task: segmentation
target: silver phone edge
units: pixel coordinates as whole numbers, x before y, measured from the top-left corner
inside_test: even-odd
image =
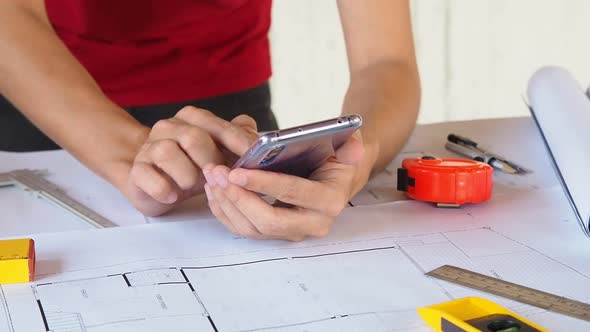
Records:
[[[330,134],[341,130],[353,128],[356,130],[362,126],[363,121],[361,116],[357,114],[348,115],[298,126],[267,132],[259,136],[256,141],[233,165],[232,169],[244,166],[250,158],[258,156],[259,152],[270,146],[273,147],[277,144],[288,144],[297,141],[298,138],[308,138],[310,134],[316,134],[321,135]],[[345,119],[348,122],[341,122]]]

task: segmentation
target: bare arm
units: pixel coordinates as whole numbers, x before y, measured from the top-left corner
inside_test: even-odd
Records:
[[[364,119],[362,132],[365,154],[357,175],[359,186],[363,185],[370,173],[382,170],[393,157],[398,153],[413,130],[418,112],[420,96],[420,85],[415,56],[411,26],[409,4],[408,0],[339,0],[338,4],[345,37],[350,71],[350,83],[343,106],[343,113],[360,113]]]
[[[47,17],[43,0],[5,0],[0,3],[0,93],[7,98],[46,134],[95,172],[104,177],[120,189],[124,188],[132,161],[149,131],[106,97],[89,74],[69,51],[54,32]]]
[[[88,167],[111,183],[124,194],[139,211],[147,215],[158,215],[168,211],[181,201],[203,191],[203,181],[202,166],[211,163],[225,163],[225,158],[219,145],[236,154],[242,154],[256,137],[254,120],[244,116],[237,117],[230,123],[207,111],[191,107],[185,107],[172,118],[159,121],[153,128],[144,127],[126,112],[107,98],[87,71],[68,50],[55,33],[47,17],[43,0],[0,0],[0,93],[6,97],[29,119],[48,136]]]
[[[343,210],[350,198],[365,185],[371,173],[381,170],[400,150],[414,127],[418,111],[420,95],[418,74],[413,47],[408,0],[339,0],[339,9],[346,41],[351,79],[343,107],[343,114],[359,113],[363,116],[364,122],[363,128],[337,150],[335,158],[330,158],[306,179],[278,173],[257,170],[235,169],[231,170],[223,165],[205,167],[203,171],[207,180],[205,187],[212,212],[231,230],[237,234],[254,238],[300,240],[308,236],[322,237],[327,234],[337,215]],[[262,193],[290,206],[274,206],[261,199],[256,193]]]

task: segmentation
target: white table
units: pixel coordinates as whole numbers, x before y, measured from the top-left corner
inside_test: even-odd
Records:
[[[553,331],[589,330],[590,324],[567,317],[425,278],[422,273],[434,267],[450,263],[505,277],[509,280],[583,301],[590,301],[587,285],[590,281],[590,241],[584,236],[558,183],[538,132],[530,117],[424,125],[417,128],[404,150],[385,172],[376,176],[352,202],[354,206],[346,209],[327,238],[309,240],[296,244],[236,239],[211,218],[201,197],[188,202],[168,216],[146,219],[133,210],[122,196],[63,152],[24,154],[0,153],[0,172],[21,168],[44,168],[50,171],[49,178],[65,189],[68,193],[122,226],[134,226],[88,232],[60,232],[88,228],[85,224],[44,202],[12,189],[0,189],[0,228],[2,236],[18,236],[31,233],[46,233],[34,236],[38,249],[40,283],[58,283],[62,288],[36,285],[36,292],[55,291],[77,294],[76,287],[82,282],[87,289],[103,289],[108,300],[100,299],[90,310],[81,308],[78,316],[99,320],[123,314],[141,321],[151,308],[137,297],[138,312],[113,312],[110,304],[121,293],[105,286],[109,276],[134,271],[131,277],[157,278],[140,273],[163,267],[187,267],[188,279],[208,286],[197,290],[220,330],[245,330],[262,326],[280,327],[285,331],[299,331],[292,324],[314,331],[367,328],[378,330],[400,323],[400,331],[428,331],[415,314],[415,307],[459,296],[478,295],[493,299]],[[395,190],[395,171],[403,158],[427,154],[443,157],[455,156],[443,148],[449,132],[473,138],[482,145],[533,170],[531,174],[520,176],[496,173],[493,198],[489,202],[457,209],[438,209],[429,204],[406,200],[403,194]],[[2,286],[9,306],[28,305],[24,288]],[[54,310],[75,304],[75,300],[40,292],[42,302]],[[274,263],[245,265],[244,269],[213,269],[212,275],[202,274],[195,266],[232,266],[237,261],[269,261]],[[301,259],[289,264],[291,257],[330,257],[335,251],[346,255],[320,261]],[[14,311],[13,321],[22,313],[24,322],[35,322],[30,313],[24,309]],[[293,279],[304,279],[297,291],[283,285]],[[266,315],[245,317],[264,306]],[[164,294],[175,301],[183,300],[182,294]],[[335,312],[351,316],[329,319]],[[272,301],[275,297],[288,299],[287,303]],[[245,291],[244,296],[236,296],[236,291]],[[354,299],[341,298],[342,293]]]

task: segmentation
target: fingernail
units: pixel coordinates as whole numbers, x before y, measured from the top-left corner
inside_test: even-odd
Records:
[[[219,186],[223,187],[221,188],[226,188],[228,183],[227,184],[227,180],[226,175],[221,172],[216,172],[214,175],[215,180]]]
[[[247,183],[247,177],[243,172],[237,171],[230,172],[230,173],[228,178],[231,183],[241,186],[245,186]]]
[[[214,177],[213,176],[210,170],[203,170],[203,173],[208,184],[209,183],[211,185],[215,185],[217,184]]]
[[[175,203],[178,197],[178,195],[174,192],[170,192],[172,193],[169,193],[166,199],[166,202],[170,204]]]
[[[206,196],[208,201],[212,201],[213,199],[213,197],[211,191],[209,187],[209,185],[205,184],[204,188]]]

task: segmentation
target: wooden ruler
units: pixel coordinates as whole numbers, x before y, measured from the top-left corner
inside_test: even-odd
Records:
[[[5,186],[16,186],[33,193],[42,198],[46,199],[52,203],[72,213],[84,221],[97,228],[114,227],[118,226],[108,219],[69,196],[56,185],[50,182],[34,171],[30,170],[18,170],[0,174],[0,187]]]
[[[577,301],[517,284],[449,265],[445,265],[425,274],[429,276],[461,285],[467,287],[496,295],[551,311],[587,321],[590,321],[590,304]]]

